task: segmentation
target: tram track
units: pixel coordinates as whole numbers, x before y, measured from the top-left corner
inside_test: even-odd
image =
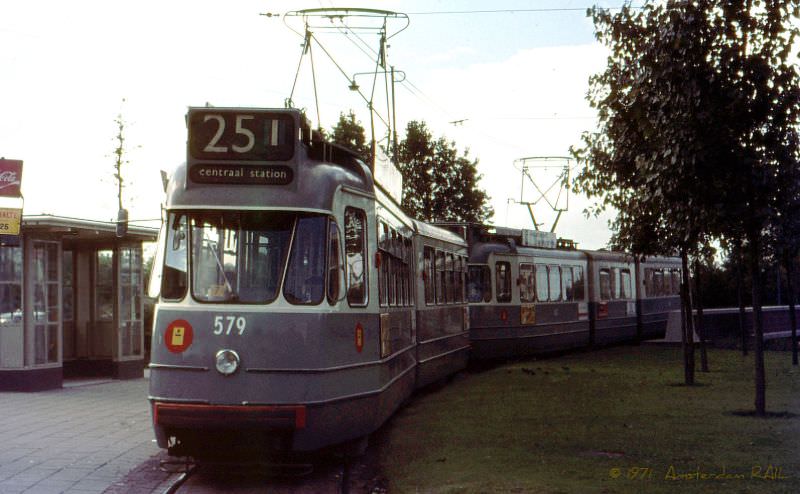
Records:
[[[269,492],[287,494],[313,492],[320,493],[354,494],[363,490],[353,489],[352,464],[348,458],[338,458],[334,461],[328,458],[315,463],[295,462],[278,463],[272,462],[242,462],[206,463],[184,462],[162,462],[162,469],[169,471],[177,465],[186,467],[172,472],[180,474],[161,494],[200,494],[216,492],[223,489],[227,492],[242,494],[261,492],[268,488]]]

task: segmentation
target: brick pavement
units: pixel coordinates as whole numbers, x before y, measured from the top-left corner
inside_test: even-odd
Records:
[[[157,459],[163,456],[153,440],[147,397],[147,379],[111,381],[42,392],[26,393],[0,392],[0,494],[28,493],[35,494],[53,494],[57,493],[80,494],[101,493],[105,491],[146,493],[163,491],[169,476],[157,469]],[[138,468],[137,475],[125,475]]]

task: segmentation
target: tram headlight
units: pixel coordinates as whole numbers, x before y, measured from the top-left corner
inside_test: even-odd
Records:
[[[240,359],[238,355],[234,350],[224,349],[217,352],[215,358],[215,364],[217,371],[224,375],[231,375],[237,371],[240,363]]]

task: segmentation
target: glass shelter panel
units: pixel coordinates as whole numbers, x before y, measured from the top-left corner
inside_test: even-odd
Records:
[[[141,246],[124,246],[119,249],[119,325],[120,355],[124,357],[142,355],[143,325],[142,316],[142,295],[143,291],[142,278],[142,257]]]
[[[32,261],[32,274],[33,304],[32,317],[34,332],[34,364],[58,363],[59,359],[59,332],[61,308],[59,274],[59,243],[38,241],[33,244]]]
[[[23,256],[21,246],[2,246],[0,250],[0,367],[23,367],[22,353],[23,345],[23,325],[22,264]]]

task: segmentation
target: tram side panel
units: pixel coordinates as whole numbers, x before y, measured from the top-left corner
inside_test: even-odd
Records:
[[[641,261],[637,262],[637,277],[642,326],[642,335],[644,339],[664,338],[669,311],[680,310],[680,290],[681,268],[680,259],[654,256]]]
[[[478,358],[497,358],[521,356],[586,346],[589,340],[589,318],[587,292],[585,288],[586,264],[585,257],[580,253],[574,252],[520,248],[515,253],[498,251],[496,245],[486,257],[486,264],[478,263],[484,256],[479,254],[481,249],[474,249],[470,271],[471,330],[474,355]]]
[[[469,359],[470,344],[468,327],[469,323],[469,310],[467,306],[465,292],[467,260],[466,243],[453,233],[416,221],[417,231],[414,241],[417,272],[415,277],[417,336],[417,388],[422,387],[440,380],[465,368]]]
[[[635,281],[636,271],[632,257],[626,254],[601,251],[585,251],[589,260],[590,284],[590,308],[592,323],[592,345],[606,345],[637,339],[636,285]]]

